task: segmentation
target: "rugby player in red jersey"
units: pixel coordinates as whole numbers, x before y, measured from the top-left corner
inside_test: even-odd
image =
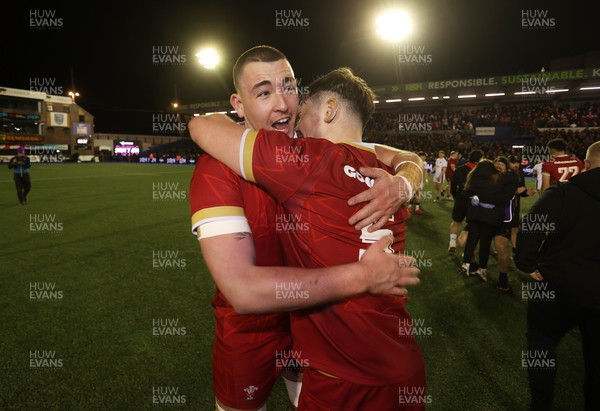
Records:
[[[542,184],[541,193],[551,185],[559,181],[567,181],[572,177],[581,173],[584,169],[584,165],[581,160],[566,154],[567,146],[566,142],[562,139],[558,138],[549,141],[547,145],[549,153],[553,158],[550,160],[543,163],[542,168]]]
[[[290,139],[286,134],[265,130],[245,130],[224,116],[197,117],[190,122],[190,135],[200,146],[249,181],[255,181],[276,198],[281,206],[280,213],[295,216],[307,224],[308,229],[286,231],[282,237],[287,263],[300,267],[315,268],[348,263],[359,260],[368,244],[388,235],[394,236],[392,247],[395,252],[403,251],[408,212],[405,206],[387,220],[384,227],[373,232],[355,230],[347,224],[349,218],[357,209],[347,205],[348,198],[374,182],[360,173],[361,166],[382,167],[372,145],[361,143],[362,132],[374,109],[373,94],[364,81],[347,69],[337,69],[309,85],[309,94],[301,109],[299,127],[303,135],[328,138]],[[292,332],[296,348],[307,358],[309,365],[304,377],[298,410],[387,410],[424,409],[426,403],[424,363],[420,350],[411,334],[398,332],[402,325],[410,327],[411,318],[405,308],[406,296],[362,294],[316,308],[292,312]],[[422,179],[422,166],[416,153],[413,160],[398,161],[397,168],[405,173],[404,198],[412,198],[412,186],[418,186]],[[281,153],[296,153],[283,161]]]
[[[213,380],[218,409],[235,410],[250,410],[263,409],[268,395],[281,369],[276,367],[276,354],[291,349],[288,314],[244,315],[239,313],[268,313],[299,308],[334,300],[366,291],[375,292],[405,293],[404,286],[418,283],[418,269],[386,270],[381,264],[392,266],[390,260],[374,261],[385,257],[377,254],[377,248],[367,251],[372,255],[365,262],[378,267],[379,274],[365,267],[351,266],[331,268],[324,272],[273,268],[284,264],[278,240],[274,200],[258,187],[241,179],[228,168],[207,154],[198,161],[191,186],[192,231],[198,235],[206,263],[218,287],[218,291],[212,303],[216,320],[213,356]],[[234,68],[234,82],[237,93],[231,96],[232,105],[249,126],[282,131],[292,137],[298,103],[293,73],[284,55],[269,46],[260,46],[252,49],[242,55]],[[300,283],[311,298],[305,300],[277,299],[275,295],[276,283]],[[371,210],[380,208],[369,218],[383,220],[377,213],[384,215],[386,207],[394,206],[385,202],[386,197],[376,193],[380,205],[370,203]],[[291,398],[297,395],[299,388],[286,379],[286,384]],[[385,188],[385,178],[379,185],[393,194],[391,183]],[[294,92],[280,92],[287,87],[293,88]],[[401,203],[397,193],[395,201]]]

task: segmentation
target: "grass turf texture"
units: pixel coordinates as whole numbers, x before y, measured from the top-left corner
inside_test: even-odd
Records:
[[[2,222],[0,294],[0,323],[3,329],[0,344],[0,410],[134,410],[153,409],[153,387],[170,387],[186,397],[181,409],[214,410],[210,364],[213,330],[213,320],[210,302],[215,290],[189,226],[188,186],[194,168],[187,166],[120,164],[80,164],[76,165],[34,165],[31,171],[33,188],[26,206],[18,205],[11,174],[6,169],[0,177]],[[528,406],[527,373],[521,365],[521,353],[525,348],[525,303],[520,296],[522,277],[512,266],[509,276],[514,291],[504,294],[493,288],[497,275],[496,259],[490,258],[488,283],[458,275],[460,248],[455,255],[446,253],[452,202],[433,203],[421,201],[426,214],[411,216],[406,249],[422,253],[422,285],[410,290],[409,310],[428,335],[417,336],[425,356],[430,410],[523,410]],[[557,409],[582,409],[583,366],[578,332],[567,335],[559,348],[559,366],[555,399]],[[37,301],[30,299],[30,283],[53,283],[63,298]],[[30,351],[54,351],[56,359],[62,359],[62,367],[30,368]],[[177,327],[185,327],[185,335],[153,336],[153,319],[178,320]],[[178,252],[176,259],[185,261],[185,268],[153,268],[153,252]],[[268,403],[269,410],[288,410],[285,385],[279,380]],[[62,230],[31,232],[32,215],[62,223]],[[153,193],[156,184],[185,192],[184,199],[154,200]],[[523,200],[523,213],[537,197]]]

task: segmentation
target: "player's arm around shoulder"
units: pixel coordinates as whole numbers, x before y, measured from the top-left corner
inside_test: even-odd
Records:
[[[256,267],[255,262],[255,251],[253,238],[250,232],[239,232],[200,239],[200,246],[207,266],[217,286],[238,314],[260,314],[301,309],[336,301],[367,292],[379,294],[404,295],[408,293],[407,287],[418,285],[420,270],[412,265],[411,258],[386,253],[392,241],[391,237],[382,238],[369,247],[360,261],[336,266],[310,269],[294,267]],[[298,299],[277,298],[277,283],[293,283],[298,285],[298,290],[304,298]]]
[[[189,130],[192,140],[206,152],[218,160],[225,164],[239,175],[240,171],[239,156],[241,143],[244,133],[244,128],[236,123],[227,116],[220,114],[213,114],[213,115],[194,117],[189,124]]]
[[[256,307],[252,299],[253,295],[248,292],[246,273],[254,266],[255,258],[254,241],[251,232],[238,232],[199,239],[200,247],[205,261],[209,271],[218,288],[237,312],[242,314],[255,311]]]

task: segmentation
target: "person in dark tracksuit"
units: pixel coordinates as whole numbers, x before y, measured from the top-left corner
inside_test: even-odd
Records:
[[[600,254],[598,247],[597,235],[600,230],[600,157],[600,142],[596,142],[588,148],[585,164],[585,172],[574,176],[566,182],[558,182],[547,189],[523,218],[517,237],[517,246],[514,260],[517,267],[531,276],[534,281],[523,284],[528,287],[527,328],[527,358],[545,358],[546,364],[533,362],[527,366],[532,410],[552,410],[555,379],[557,370],[556,357],[557,347],[564,335],[573,328],[578,327],[581,335],[585,370],[584,391],[586,410],[600,410]]]
[[[466,217],[467,225],[465,229],[468,234],[463,256],[463,262],[460,272],[468,276],[472,274],[470,267],[477,243],[479,243],[479,268],[473,273],[480,276],[482,280],[487,281],[487,265],[492,240],[500,230],[504,217],[504,207],[514,195],[518,181],[506,178],[496,167],[494,163],[489,160],[482,160],[469,172],[464,189],[454,203],[462,204],[461,208],[466,210]]]
[[[8,165],[9,169],[13,170],[14,179],[16,187],[18,199],[20,204],[23,205],[27,203],[27,195],[31,189],[31,184],[29,172],[30,166],[30,159],[25,155],[25,151],[23,147],[19,147],[17,151],[17,155],[11,158]]]

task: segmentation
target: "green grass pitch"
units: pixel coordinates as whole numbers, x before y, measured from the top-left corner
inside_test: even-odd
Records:
[[[0,410],[134,410],[176,408],[211,411],[214,407],[210,372],[213,323],[210,301],[215,289],[200,255],[196,239],[190,233],[188,195],[192,166],[119,164],[33,165],[31,170],[33,188],[26,206],[18,205],[11,174],[7,168],[0,174],[0,206],[2,219],[0,294]],[[458,275],[458,256],[446,253],[452,203],[423,201],[424,215],[413,215],[409,223],[407,248],[422,258],[422,285],[410,290],[409,310],[425,332],[417,337],[425,355],[430,410],[525,410],[528,400],[526,371],[521,366],[521,353],[525,348],[525,302],[521,297],[521,277],[513,266],[509,275],[514,290],[504,295],[493,288],[497,273],[495,257],[490,259],[490,282]],[[583,368],[579,338],[575,330],[567,336],[559,348],[559,367],[555,400],[557,409],[571,410],[582,409]],[[279,381],[269,401],[269,410],[287,410],[285,386]],[[164,406],[153,403],[156,388],[161,395],[168,389],[170,399],[181,404]],[[537,197],[525,200],[523,212]]]

